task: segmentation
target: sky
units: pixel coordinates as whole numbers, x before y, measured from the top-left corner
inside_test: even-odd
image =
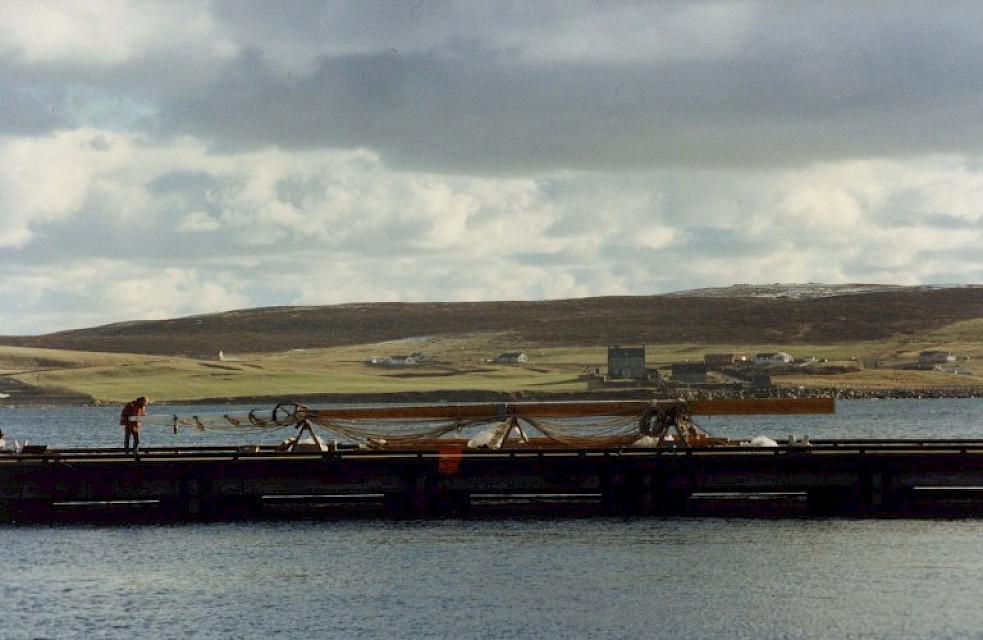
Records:
[[[254,307],[382,302],[537,300],[612,295],[650,295],[742,283],[983,284],[983,3],[884,1],[477,2],[68,1],[0,1],[0,335],[33,335],[132,320],[163,319]]]

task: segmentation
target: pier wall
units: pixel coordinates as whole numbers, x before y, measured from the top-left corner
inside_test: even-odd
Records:
[[[117,451],[58,450],[0,457],[0,520],[9,522],[101,520],[196,520],[364,514],[395,518],[521,512],[539,508],[559,508],[572,515],[617,514],[650,515],[820,515],[856,517],[983,516],[983,441],[968,441],[860,441],[816,442],[807,447],[787,443],[773,448],[722,447],[667,450],[464,450],[456,446],[424,451],[385,451],[344,450],[312,453],[282,453],[258,448],[150,449],[136,457]]]

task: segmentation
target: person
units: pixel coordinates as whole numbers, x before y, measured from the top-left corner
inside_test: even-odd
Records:
[[[6,450],[6,446],[5,435],[2,429],[0,429],[0,452]]]
[[[124,451],[129,453],[131,438],[133,443],[133,453],[136,454],[139,446],[139,435],[141,424],[139,417],[147,415],[146,408],[148,401],[144,395],[138,398],[125,404],[122,410],[120,418],[120,424],[124,429]]]

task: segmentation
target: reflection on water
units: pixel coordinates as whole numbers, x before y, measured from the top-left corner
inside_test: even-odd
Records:
[[[513,518],[453,520],[307,520],[141,526],[0,526],[3,561],[0,601],[1,638],[118,638],[149,634],[161,638],[577,638],[973,638],[983,630],[983,520],[930,520],[606,518],[575,519]],[[732,436],[808,434],[812,437],[983,437],[983,400],[841,401],[836,415],[700,420],[710,432]],[[0,426],[12,436],[54,446],[120,446],[117,408],[0,409]],[[148,444],[239,444],[234,434],[171,433],[164,429],[147,433]]]
[[[911,638],[972,637],[983,627],[978,595],[983,584],[983,522],[941,521],[606,519],[585,520],[256,522],[139,527],[9,527],[0,529],[0,540],[8,551],[1,607],[7,626],[4,637],[124,637],[149,631],[161,637],[430,637],[434,638],[529,637]]]

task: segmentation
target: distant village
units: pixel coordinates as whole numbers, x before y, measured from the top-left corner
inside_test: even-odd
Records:
[[[673,363],[668,367],[667,381],[689,385],[711,385],[715,382],[726,384],[751,381],[756,386],[770,386],[770,374],[781,373],[796,367],[822,367],[827,362],[813,356],[804,356],[797,359],[787,352],[774,351],[751,354],[729,353],[706,353],[701,361],[689,361]],[[615,345],[608,348],[608,368],[602,382],[617,380],[663,379],[660,370],[646,367],[645,347],[623,347]],[[945,371],[949,373],[960,373],[956,355],[949,351],[927,350],[919,353],[917,360],[896,365],[895,368]],[[867,358],[855,363],[855,368],[878,369],[883,366],[879,358]]]
[[[757,352],[753,354],[731,353],[706,353],[702,360],[677,362],[664,367],[653,367],[648,364],[645,345],[628,347],[613,345],[607,348],[607,366],[605,371],[595,367],[581,376],[588,389],[594,389],[631,384],[635,386],[680,386],[707,388],[766,387],[771,385],[770,376],[801,367],[824,367],[825,361],[813,356],[796,357],[784,351]],[[945,350],[927,350],[919,353],[916,360],[899,364],[893,363],[892,368],[934,370],[957,374],[961,372],[957,362],[957,355]],[[366,359],[365,365],[395,368],[421,366],[434,361],[423,352],[414,352],[407,355],[375,356]],[[481,362],[505,365],[519,365],[531,362],[524,351],[507,351]],[[864,358],[852,364],[852,368],[877,369],[885,365],[877,358]]]

